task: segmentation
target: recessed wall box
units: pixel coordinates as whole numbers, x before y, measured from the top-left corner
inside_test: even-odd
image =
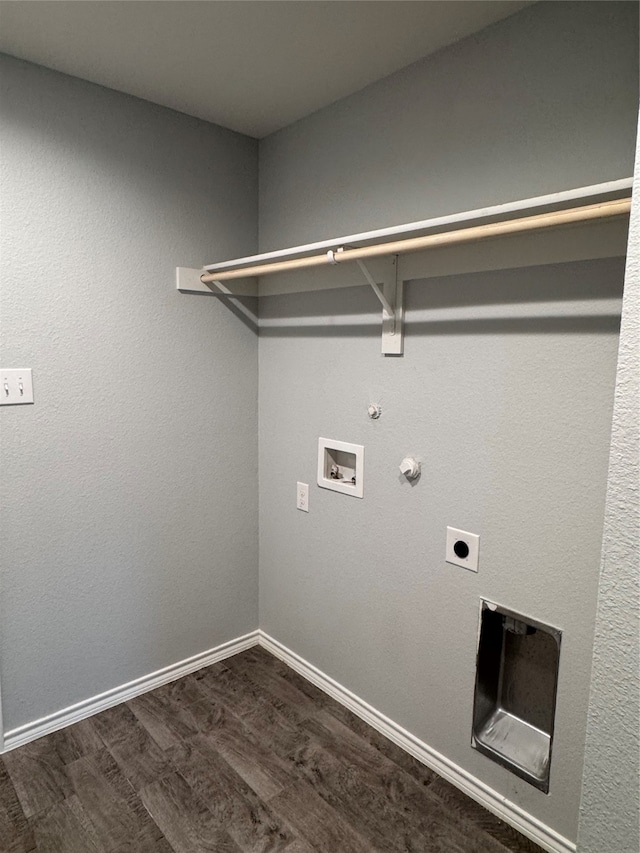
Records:
[[[471,746],[544,792],[549,792],[549,777],[555,714],[561,635],[559,630],[486,601],[482,601],[478,649]]]
[[[320,487],[332,490],[360,498],[363,498],[364,446],[320,437],[318,445],[318,459],[317,482]]]

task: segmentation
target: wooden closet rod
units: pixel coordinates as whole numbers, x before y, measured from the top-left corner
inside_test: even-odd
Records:
[[[580,222],[629,214],[631,197],[611,201],[475,226],[423,236],[381,243],[358,248],[347,248],[312,256],[261,264],[201,275],[201,281],[205,284],[321,266],[327,264],[336,264],[376,257],[419,251],[444,246],[476,241],[489,238],[565,225]]]

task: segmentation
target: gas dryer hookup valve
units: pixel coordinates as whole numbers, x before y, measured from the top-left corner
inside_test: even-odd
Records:
[[[405,457],[400,464],[399,468],[402,474],[404,474],[407,479],[414,480],[420,476],[421,470],[420,462],[412,457]]]

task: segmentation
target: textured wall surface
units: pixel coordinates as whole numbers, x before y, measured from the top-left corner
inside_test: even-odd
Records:
[[[260,244],[266,250],[403,223],[632,175],[638,88],[638,4],[631,2],[541,2],[397,73],[263,140],[260,147]]]
[[[636,853],[640,848],[640,477],[640,216],[640,143],[636,155],[635,197],[631,216],[618,361],[600,579],[588,721],[579,839],[579,853],[601,853],[606,850],[622,853]]]
[[[261,301],[260,377],[260,587],[261,627],[403,726],[565,836],[575,841],[579,807],[624,262],[620,258],[433,278],[408,285],[405,356],[400,359],[380,357],[380,306],[366,288],[272,296]],[[638,85],[637,6],[617,3],[539,4],[268,139],[261,150],[261,242],[264,249],[632,175]],[[469,748],[479,597],[487,597],[563,630],[551,792],[547,797]],[[318,436],[365,444],[365,498],[361,501],[315,487]],[[445,528],[448,524],[481,534],[481,566],[478,576],[444,563]],[[405,454],[416,454],[423,462],[422,479],[412,488],[396,468]],[[310,514],[295,511],[295,480],[311,483]],[[382,404],[383,418],[372,423],[365,411],[370,401]]]
[[[1,626],[4,721],[6,731],[248,632],[257,626],[257,336],[215,298],[181,295],[174,289],[175,265],[200,266],[219,252],[223,257],[256,250],[257,154],[255,141],[147,103],[5,57],[1,61],[2,247],[2,366],[34,368],[35,406],[2,408],[2,557]]]
[[[607,260],[431,279],[408,285],[405,356],[401,359],[380,357],[380,314],[373,294],[362,288],[262,298],[261,304],[260,373],[260,611],[262,628],[417,736],[564,835],[575,839],[580,789],[614,381],[623,259]],[[563,630],[551,793],[547,797],[470,748],[478,611],[481,596]],[[316,487],[317,437],[322,436],[365,445],[364,500],[360,500]],[[446,525],[481,534],[480,570],[477,575],[444,563]],[[422,479],[412,487],[397,468],[407,453],[422,460]],[[295,510],[295,482],[310,483],[310,513]],[[369,401],[382,404],[382,418],[371,422],[366,412]]]
[[[606,260],[444,276],[408,285],[406,356],[387,360],[379,355],[380,308],[364,288],[266,298],[260,344],[261,627],[433,746],[569,838],[576,838],[612,410],[623,261]],[[254,629],[257,623],[257,356],[255,333],[216,299],[176,294],[173,269],[252,252],[256,247],[256,143],[146,103],[2,57],[2,365],[34,368],[35,406],[2,409],[2,573],[0,627],[4,723],[8,730]],[[637,100],[637,5],[633,3],[542,3],[288,129],[263,142],[261,236],[264,249],[630,175]],[[633,516],[625,505],[633,473],[626,461],[633,435],[638,235],[627,272],[627,295],[580,835],[584,853],[604,853],[611,837],[632,843],[633,791],[615,803],[617,778],[634,778],[628,743],[637,731],[632,658],[611,668],[628,639],[621,611],[633,618]],[[556,738],[548,798],[469,748],[479,597],[488,597],[563,630]],[[319,434],[366,445],[365,499],[360,501],[314,487]],[[481,533],[481,568],[476,576],[444,563],[444,530],[447,523]],[[424,476],[412,487],[396,468],[407,452],[421,458]],[[311,483],[311,513],[294,510],[297,479]],[[384,406],[379,422],[365,416],[371,400]]]

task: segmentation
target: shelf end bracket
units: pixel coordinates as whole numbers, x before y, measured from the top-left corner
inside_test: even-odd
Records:
[[[364,262],[360,260],[356,261],[366,279],[382,306],[382,340],[381,353],[387,355],[403,355],[403,325],[404,315],[403,292],[403,283],[398,276],[398,256],[394,255],[387,263],[382,287],[376,282]]]
[[[202,293],[222,297],[258,296],[258,290],[256,280],[249,277],[235,280],[233,290],[229,289],[226,285],[218,281],[213,281],[206,285],[200,278],[208,273],[203,269],[176,267],[176,289],[184,293]]]

